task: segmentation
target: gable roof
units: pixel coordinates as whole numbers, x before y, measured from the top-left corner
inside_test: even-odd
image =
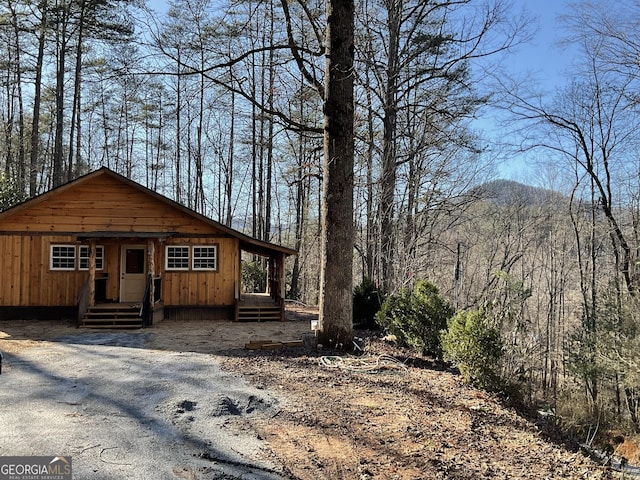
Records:
[[[182,205],[106,167],[101,168],[39,195],[31,198],[4,211],[0,212],[0,223],[4,219],[28,208],[42,203],[71,188],[106,175],[134,188],[196,219],[217,229],[226,234],[239,240],[241,249],[251,253],[267,256],[276,253],[281,253],[287,255],[293,255],[297,254],[296,250],[256,239],[213,220]]]

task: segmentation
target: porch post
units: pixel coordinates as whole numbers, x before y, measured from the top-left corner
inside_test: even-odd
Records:
[[[279,287],[280,290],[279,295],[283,303],[286,296],[285,273],[284,262],[285,264],[285,256],[283,253],[279,253],[278,256],[278,271],[277,271]]]
[[[151,276],[150,289],[149,293],[150,297],[149,301],[150,303],[151,311],[153,311],[154,300],[155,296],[154,287],[155,289],[154,279],[156,275],[155,270],[155,243],[153,239],[149,239],[147,245],[148,263],[149,275]]]
[[[88,295],[89,299],[89,306],[91,307],[95,306],[95,288],[96,266],[96,243],[95,239],[90,239],[89,244],[89,291]]]
[[[286,290],[286,286],[284,280],[284,254],[281,253],[278,257],[278,284],[280,287],[280,298],[284,299],[287,294]]]
[[[284,253],[277,253],[276,268],[277,283],[279,302],[281,309],[281,316],[280,320],[285,322],[285,315],[284,311],[286,291],[284,267],[285,257]]]
[[[265,293],[269,293],[272,298],[276,300],[278,299],[278,295],[277,276],[277,259],[273,254],[269,258],[268,267],[267,288]]]

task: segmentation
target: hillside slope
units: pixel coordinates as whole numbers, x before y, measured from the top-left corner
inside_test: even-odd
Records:
[[[504,206],[521,204],[530,206],[547,204],[557,198],[559,194],[551,190],[535,187],[510,180],[499,179],[488,182],[473,188],[469,193],[473,196],[488,201],[490,201],[500,206]]]
[[[463,385],[458,376],[430,362],[377,340],[369,340],[365,356],[375,358],[383,353],[406,359],[407,370],[389,367],[376,368],[372,365],[368,372],[345,368],[331,368],[322,364],[320,356],[309,349],[302,355],[300,350],[268,352],[247,351],[225,359],[224,367],[244,376],[261,388],[276,391],[289,400],[273,419],[244,427],[257,429],[258,434],[267,440],[274,456],[287,467],[292,478],[305,480],[338,479],[493,479],[556,478],[587,479],[614,478],[611,472],[551,438],[544,427],[523,418],[488,394]],[[331,366],[336,363],[336,358],[329,358]]]

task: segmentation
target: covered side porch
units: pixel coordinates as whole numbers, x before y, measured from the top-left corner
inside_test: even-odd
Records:
[[[237,303],[235,321],[284,321],[284,303],[274,300],[269,293],[243,293],[240,299]]]
[[[78,297],[77,313],[79,326],[95,328],[133,328],[147,327],[160,320],[188,319],[192,320],[281,321],[285,320],[285,259],[295,251],[239,235],[240,238],[222,234],[197,234],[189,235],[166,232],[93,232],[75,235],[83,250],[82,261],[87,274],[86,280]],[[242,291],[242,277],[241,252],[259,256],[266,261],[266,289],[260,293]]]
[[[241,278],[236,285],[236,305],[234,317],[235,321],[285,321],[285,299],[286,293],[285,270],[285,260],[288,255],[294,254],[297,252],[281,247],[276,251],[273,245],[264,246],[255,241],[250,243],[244,242],[240,244],[242,252],[261,257],[267,260],[266,291],[262,292],[243,292],[241,286]],[[243,270],[240,265],[239,271]]]

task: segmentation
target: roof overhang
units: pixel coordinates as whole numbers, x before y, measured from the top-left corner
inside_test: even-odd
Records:
[[[297,255],[297,251],[278,245],[253,239],[248,239],[240,239],[240,248],[244,251],[262,256],[271,256],[275,254],[282,254],[286,256],[293,255]]]

